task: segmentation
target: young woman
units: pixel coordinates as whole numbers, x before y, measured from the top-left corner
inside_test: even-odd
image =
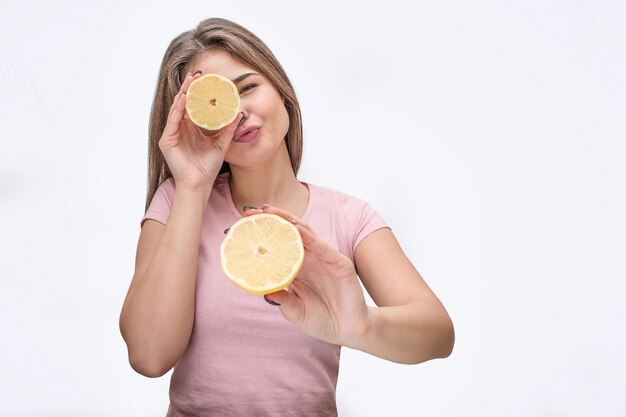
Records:
[[[302,155],[302,128],[299,105],[293,88],[283,68],[263,42],[244,27],[225,19],[213,18],[201,22],[196,29],[181,34],[171,42],[163,59],[150,119],[149,187],[136,256],[135,272],[120,316],[120,329],[128,348],[130,365],[142,375],[159,378],[174,367],[170,385],[170,405],[167,416],[337,416],[335,395],[341,346],[351,347],[397,363],[412,364],[449,356],[454,344],[454,329],[448,313],[403,252],[386,222],[361,198],[296,179]],[[241,217],[262,212],[275,213],[295,223],[305,245],[305,261],[295,281],[286,289],[261,298],[247,293],[230,282],[221,271],[219,249],[225,230]],[[232,123],[212,135],[205,135],[185,114],[185,93],[192,80],[206,73],[217,73],[235,81],[241,97],[241,113]],[[377,306],[366,305],[359,278]]]

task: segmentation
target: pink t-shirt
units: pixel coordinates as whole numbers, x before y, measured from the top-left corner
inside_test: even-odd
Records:
[[[308,335],[286,320],[277,307],[268,304],[262,297],[247,293],[228,280],[221,269],[219,250],[226,229],[241,217],[231,198],[227,172],[219,175],[214,184],[202,225],[197,271],[194,326],[188,348],[175,366],[170,383],[170,405],[166,417],[191,416],[273,416],[337,416],[335,388],[337,381],[341,346],[325,342]],[[320,238],[354,261],[354,250],[362,239],[379,228],[389,227],[382,217],[362,199],[331,189],[300,181],[309,188],[310,195],[308,205],[302,219],[312,227]],[[172,203],[175,182],[170,177],[159,186],[141,223],[150,218],[166,224]]]

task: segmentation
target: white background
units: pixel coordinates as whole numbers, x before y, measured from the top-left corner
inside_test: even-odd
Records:
[[[223,17],[244,25],[263,39],[286,69],[299,97],[304,120],[305,146],[300,179],[364,198],[388,221],[409,258],[446,306],[456,326],[456,345],[451,357],[408,367],[344,348],[336,396],[341,416],[538,416],[626,416],[626,266],[626,193],[626,2],[577,0],[393,2],[260,2],[238,1],[0,2],[0,259],[0,359],[4,368],[0,380],[0,416],[163,416],[167,407],[169,376],[151,380],[132,371],[118,326],[119,313],[132,276],[147,179],[147,122],[160,62],[169,41],[207,17]]]

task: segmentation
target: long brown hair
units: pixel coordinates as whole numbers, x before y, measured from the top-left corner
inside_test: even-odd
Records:
[[[262,40],[241,25],[222,18],[210,18],[200,22],[195,29],[184,32],[172,40],[165,53],[162,61],[149,121],[148,189],[145,205],[146,212],[155,193],[161,183],[172,176],[166,161],[159,148],[158,144],[166,123],[169,110],[186,74],[188,66],[200,55],[213,50],[220,50],[228,53],[236,60],[258,71],[270,81],[284,99],[286,109],[289,116],[289,127],[285,140],[294,174],[297,175],[302,158],[303,134],[300,107],[293,87],[280,63]],[[219,174],[230,170],[229,164],[225,160]]]

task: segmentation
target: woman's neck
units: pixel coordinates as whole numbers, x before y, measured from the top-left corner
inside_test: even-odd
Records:
[[[270,163],[252,167],[230,166],[229,182],[231,197],[236,207],[241,213],[244,205],[248,205],[259,208],[266,204],[284,208],[300,206],[304,196],[305,204],[308,199],[308,188],[297,180],[287,154],[287,158],[281,158],[281,162],[275,161]]]

